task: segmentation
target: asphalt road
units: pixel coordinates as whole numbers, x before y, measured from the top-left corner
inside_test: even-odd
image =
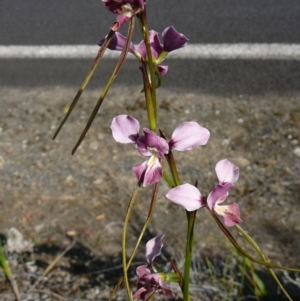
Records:
[[[191,43],[300,43],[300,0],[250,0],[212,0],[208,1],[192,0],[179,1],[171,0],[149,0],[147,8],[149,27],[161,32],[165,27],[172,25],[189,38]],[[67,0],[63,1],[27,0],[2,0],[0,4],[0,45],[29,45],[94,44],[104,37],[115,16],[104,9],[101,0]],[[262,94],[270,92],[282,93],[289,92],[300,92],[300,61],[226,60],[168,60],[169,71],[165,78],[165,86],[173,89],[198,90],[205,93],[222,94]],[[90,60],[18,59],[2,59],[0,63],[0,85],[33,87],[45,85],[64,85],[79,86],[91,64]],[[131,61],[126,63],[116,83],[121,84],[134,85],[140,82],[140,75],[137,69],[139,63]],[[104,83],[116,61],[107,60],[102,63],[90,86],[96,87]],[[135,36],[134,41],[138,43],[139,37]]]

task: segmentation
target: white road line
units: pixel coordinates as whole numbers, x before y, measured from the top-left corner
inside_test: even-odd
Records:
[[[274,60],[300,60],[300,44],[282,44],[278,43],[268,44],[259,44],[239,43],[237,44],[192,44],[188,45],[184,48],[169,54],[168,58],[173,59],[219,59],[223,60],[230,59],[237,60],[235,59]],[[99,48],[98,46],[88,45],[52,45],[30,46],[21,46],[12,45],[6,46],[0,45],[0,59],[89,59],[94,58]],[[119,52],[107,50],[105,54],[105,58],[114,59],[119,57]],[[129,54],[128,58],[133,58],[133,56]]]

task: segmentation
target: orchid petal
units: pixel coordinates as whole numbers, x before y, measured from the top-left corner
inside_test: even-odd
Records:
[[[141,41],[136,48],[136,51],[140,54],[143,59],[145,59],[147,57],[147,53],[145,45],[145,42],[143,41]]]
[[[132,16],[128,16],[125,14],[119,14],[116,19],[116,21],[112,24],[111,29],[116,32],[117,31],[133,16],[131,15]]]
[[[169,299],[173,299],[175,296],[173,292],[171,290],[162,279],[159,279],[158,281],[162,291],[162,293],[165,297]]]
[[[170,52],[183,47],[187,44],[188,39],[182,34],[175,30],[176,29],[172,26],[170,26],[165,29],[162,34],[163,44],[163,51]]]
[[[152,161],[150,166],[148,163],[152,158],[152,157],[147,161],[146,161],[139,165],[134,166],[132,169],[140,183],[144,183],[143,184],[144,187],[150,184],[153,184],[159,182],[162,177],[162,168],[160,163],[158,159],[155,159],[153,163]]]
[[[150,151],[148,151],[145,139],[145,136],[141,136],[137,139],[136,144],[136,146],[141,155],[148,157],[150,157],[152,155]]]
[[[111,50],[122,51],[126,43],[127,38],[118,32],[116,32],[113,36],[107,48]],[[134,54],[135,50],[135,48],[132,42],[131,41],[128,51],[129,52]],[[103,39],[97,43],[99,44],[97,45],[102,46],[105,40],[106,39]]]
[[[201,145],[205,145],[207,142],[210,136],[210,132],[205,128],[201,127],[198,123],[194,122],[184,122],[178,126],[175,130],[172,135],[171,139],[169,143],[170,148],[180,151],[190,150],[196,146]]]
[[[239,168],[226,159],[225,159],[218,162],[215,169],[217,174],[218,179],[220,184],[227,183],[234,183],[238,180],[239,176]]]
[[[169,152],[169,146],[166,140],[165,139],[160,137],[153,132],[146,128],[143,128],[144,133],[145,137],[145,144],[146,144],[148,148],[155,149],[158,153],[158,158],[160,159],[166,154]]]
[[[228,193],[229,189],[233,187],[233,184],[231,183],[227,183],[224,185],[217,185],[210,193],[207,198],[207,204],[210,210],[213,210],[216,204],[218,204],[224,202],[228,195]]]
[[[148,166],[148,168],[146,170],[143,181],[143,185],[144,187],[150,184],[152,184],[156,183],[160,181],[162,177],[162,168],[160,163],[158,159],[155,159],[154,163],[152,163],[149,167],[149,163]],[[151,160],[151,158],[147,161]]]
[[[136,273],[138,277],[142,277],[146,275],[151,273],[151,271],[146,267],[149,265],[141,265],[143,266],[138,266],[136,270]]]
[[[159,56],[162,51],[162,46],[160,42],[159,37],[157,32],[153,30],[150,30],[149,33],[149,39],[152,56],[156,59]]]
[[[143,180],[146,170],[148,166],[147,165],[147,161],[146,161],[141,164],[133,166],[132,170],[137,178],[139,182],[143,182]]]
[[[143,287],[141,287],[135,292],[133,296],[134,298],[138,298],[142,300],[146,300],[148,297],[148,296],[152,294],[155,290],[154,288],[147,288],[146,290],[146,288],[142,286]]]
[[[157,65],[157,67],[159,71],[162,76],[166,74],[168,71],[168,66],[166,65]]]
[[[162,51],[162,46],[159,39],[157,31],[151,30],[149,32],[149,38],[150,46],[152,57],[156,59],[160,54]],[[140,54],[145,60],[147,56],[147,52],[146,48],[145,43],[144,41],[141,41],[139,45],[138,45],[136,49],[139,54]]]
[[[200,191],[194,186],[190,184],[184,184],[171,189],[169,192],[166,196],[169,200],[173,201],[173,202],[182,206],[188,211],[193,211],[198,209],[204,205]]]
[[[227,226],[234,226],[234,225],[242,222],[241,218],[240,217],[240,213],[239,206],[235,203],[233,203],[229,205],[217,206],[214,209],[217,214],[223,217],[224,221],[224,224]]]
[[[117,142],[124,143],[135,143],[139,136],[139,121],[134,118],[128,115],[119,115],[113,119],[111,126],[112,134],[114,138]]]
[[[146,255],[147,261],[151,264],[154,260],[155,258],[161,254],[161,250],[163,246],[163,244],[162,240],[164,236],[165,235],[161,235],[157,236],[148,241],[146,245]]]

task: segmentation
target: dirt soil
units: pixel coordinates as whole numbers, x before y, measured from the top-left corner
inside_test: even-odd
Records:
[[[138,119],[143,127],[147,125],[143,99],[139,87],[118,87],[111,90],[87,136],[74,156],[70,154],[99,96],[99,90],[85,92],[82,98],[56,140],[50,140],[75,93],[77,88],[49,87],[30,89],[0,87],[1,102],[0,119],[0,227],[2,234],[12,227],[17,228],[27,240],[34,241],[35,247],[34,252],[10,257],[17,282],[24,300],[84,299],[105,300],[121,273],[120,264],[121,234],[126,208],[137,181],[131,171],[132,165],[141,163],[143,159],[132,145],[117,144],[112,137],[110,129],[111,120],[118,114],[129,114]],[[188,152],[175,152],[181,183],[193,183],[198,180],[198,187],[203,195],[207,195],[217,182],[214,167],[219,160],[227,158],[240,167],[240,177],[228,200],[239,204],[243,222],[241,226],[254,238],[271,261],[287,266],[299,267],[300,253],[300,95],[220,96],[205,95],[196,92],[182,93],[161,88],[158,92],[159,114],[159,127],[169,138],[174,128],[184,121],[196,121],[211,131],[211,137],[207,145]],[[134,263],[144,262],[144,243],[153,236],[164,233],[164,259],[171,256],[181,263],[184,251],[185,225],[185,211],[164,198],[169,188],[163,182],[160,186],[154,217]],[[208,257],[212,262],[232,257],[232,249],[206,210],[202,209],[197,215],[195,239],[195,261]],[[142,189],[130,223],[128,246],[132,249],[146,217],[151,193],[151,186]],[[66,233],[75,233],[76,244],[48,276],[28,296],[28,288],[62,250],[71,243]],[[194,284],[194,291],[200,293],[202,300],[223,300],[220,294],[212,289],[205,290],[203,282]],[[285,300],[270,279],[264,276],[266,286],[273,300]],[[0,300],[13,300],[9,287],[2,276],[0,280]],[[300,290],[296,283],[285,281],[295,301],[300,294]],[[124,294],[120,293],[118,300],[124,300]],[[134,268],[131,280],[135,284]],[[267,273],[265,269],[257,268],[263,273]],[[289,276],[295,279],[295,275],[291,272]]]

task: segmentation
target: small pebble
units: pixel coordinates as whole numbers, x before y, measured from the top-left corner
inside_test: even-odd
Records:
[[[300,147],[296,147],[295,149],[294,147],[293,153],[298,157],[300,157]]]

